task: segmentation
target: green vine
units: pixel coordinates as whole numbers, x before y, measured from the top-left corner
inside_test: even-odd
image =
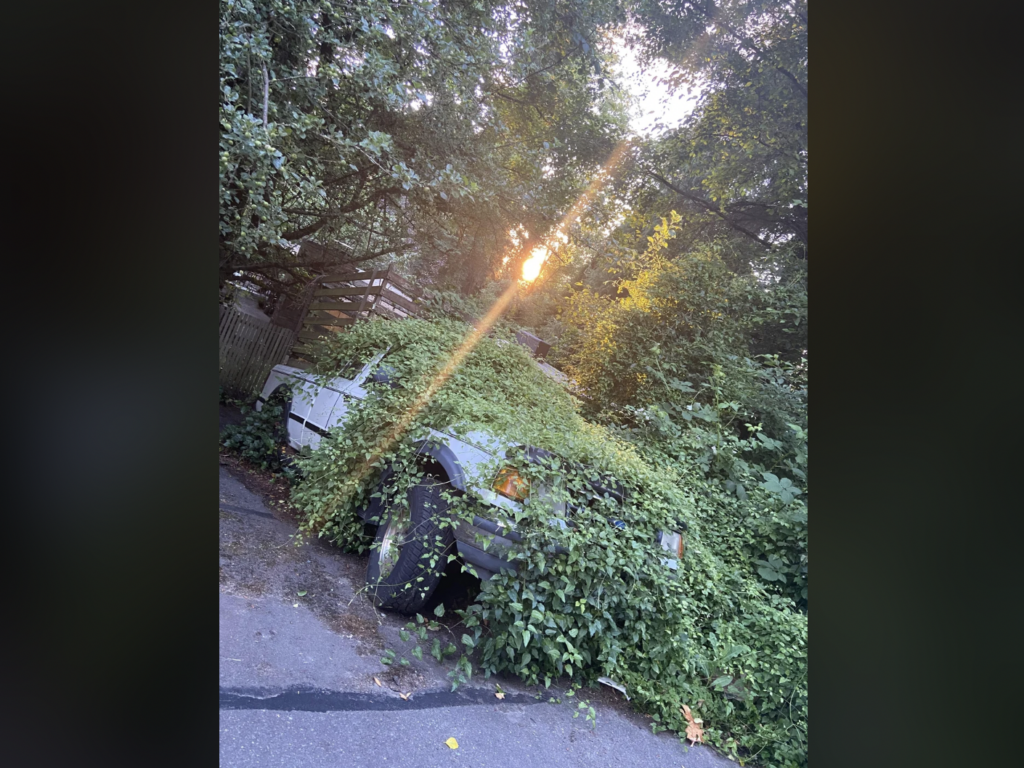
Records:
[[[293,490],[293,502],[304,512],[300,530],[357,551],[374,547],[357,512],[377,496],[389,511],[406,504],[404,490],[423,474],[416,446],[435,429],[461,436],[477,429],[511,444],[539,447],[552,453],[539,462],[528,461],[525,451],[512,452],[467,479],[467,486],[488,488],[501,466],[514,465],[535,491],[517,512],[507,512],[503,520],[523,537],[506,554],[518,567],[483,582],[476,602],[460,613],[462,633],[455,644],[433,640],[428,651],[439,661],[459,652],[450,676],[454,686],[468,682],[474,674],[512,673],[527,682],[549,685],[562,675],[579,685],[605,674],[627,686],[636,708],[653,716],[654,729],[685,732],[684,702],[703,720],[707,741],[742,755],[758,754],[767,766],[806,765],[806,617],[791,599],[773,592],[722,539],[714,523],[720,501],[701,470],[680,474],[680,465],[648,460],[612,429],[584,421],[573,399],[534,365],[527,352],[502,331],[466,346],[475,336],[470,326],[452,319],[429,321],[366,322],[322,343],[316,373],[327,380],[355,361],[366,363],[384,349],[392,384],[368,384],[369,396],[353,407],[344,425],[324,438],[316,452],[298,462],[306,479]],[[444,496],[449,508],[440,525],[445,530],[494,513],[475,492],[459,493],[447,485]],[[657,533],[678,530],[688,527],[685,559],[676,571],[664,565]],[[410,639],[426,642],[429,624],[419,617],[404,630]],[[749,499],[762,505],[776,498],[768,488],[750,487]],[[621,486],[622,496],[606,491],[609,476]],[[423,554],[438,565],[439,549],[426,547]]]

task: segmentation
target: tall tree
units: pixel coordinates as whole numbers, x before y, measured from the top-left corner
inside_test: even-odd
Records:
[[[657,143],[643,163],[643,171],[694,216],[717,221],[764,247],[794,239],[804,255],[807,247],[807,0],[644,0],[636,6],[639,34],[632,38],[646,61],[661,59],[672,67],[665,83],[675,91],[698,86],[704,92],[690,121]]]
[[[525,214],[552,218],[587,175],[586,168],[603,162],[626,120],[601,82],[597,36],[615,17],[615,4],[502,0],[358,0],[344,3],[333,0],[221,0],[221,281],[239,272],[270,289],[282,290],[339,265],[364,263],[414,250],[429,272],[459,271],[464,289],[478,288],[505,244],[509,222],[520,223]]]

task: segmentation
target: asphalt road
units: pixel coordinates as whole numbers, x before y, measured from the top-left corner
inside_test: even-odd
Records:
[[[320,542],[293,545],[294,525],[270,509],[223,465],[220,477],[220,757],[221,766],[356,766],[520,768],[533,765],[698,768],[736,764],[704,746],[686,748],[673,734],[652,734],[647,719],[631,711],[618,693],[607,689],[580,691],[597,709],[596,728],[582,716],[573,719],[577,700],[504,678],[499,682],[507,696],[498,701],[493,681],[476,677],[453,693],[446,675],[452,663],[438,664],[426,653],[423,662],[409,656],[410,666],[384,666],[380,660],[386,647],[403,653],[399,630],[408,619],[376,610],[359,593],[366,560]],[[454,736],[457,750],[444,744]]]

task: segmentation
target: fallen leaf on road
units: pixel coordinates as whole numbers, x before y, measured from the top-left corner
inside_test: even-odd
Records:
[[[505,695],[505,693],[500,691],[495,693],[496,698],[500,699],[504,699]]]
[[[377,686],[382,686],[382,684],[380,680],[376,677],[374,675],[373,679]]]
[[[307,593],[306,589],[301,591],[298,591],[297,594],[300,597],[302,597],[306,595]]]
[[[445,743],[449,748],[453,749],[457,749],[459,745],[457,741],[454,737],[450,737],[452,738],[447,739]]]
[[[686,728],[686,737],[694,744],[703,742],[703,731],[701,727],[703,720],[695,720],[692,715],[689,707],[685,704],[681,706],[681,711],[689,723]]]
[[[411,692],[407,693],[399,693],[400,698],[404,700],[408,700],[411,696]]]

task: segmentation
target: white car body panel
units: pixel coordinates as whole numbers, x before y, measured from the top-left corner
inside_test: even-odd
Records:
[[[290,446],[298,451],[304,444],[315,450],[321,439],[319,432],[336,428],[343,423],[353,400],[361,400],[368,395],[363,385],[370,371],[383,355],[380,354],[365,366],[353,381],[338,377],[328,382],[326,386],[318,386],[314,375],[300,369],[285,365],[278,365],[273,368],[260,396],[266,401],[280,385],[297,386],[298,391],[293,397],[288,431]],[[431,428],[430,435],[449,447],[468,475],[474,475],[480,466],[494,460],[509,447],[484,432],[469,432],[461,439]],[[513,511],[520,508],[517,503],[500,496],[488,489],[474,488],[491,503]],[[258,400],[255,408],[260,411],[264,402]],[[491,450],[485,450],[480,446],[485,446]]]

